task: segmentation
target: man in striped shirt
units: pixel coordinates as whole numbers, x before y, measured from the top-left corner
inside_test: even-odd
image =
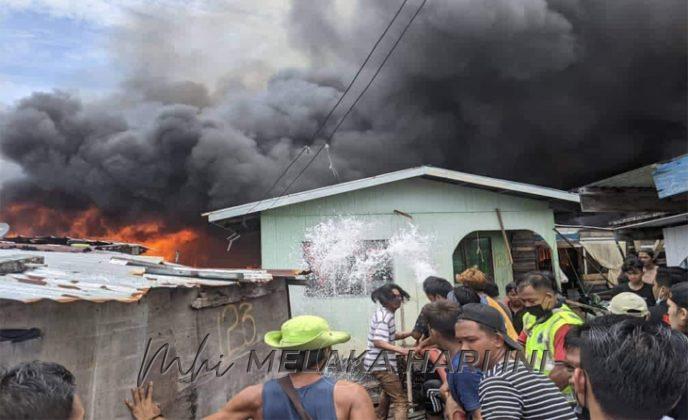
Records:
[[[500,312],[491,307],[479,304],[465,304],[455,328],[456,336],[462,343],[462,351],[474,353],[476,366],[483,369],[483,378],[480,383],[478,392],[480,399],[481,414],[483,419],[570,420],[575,420],[576,416],[564,396],[550,379],[532,370],[518,359],[509,358],[513,350],[522,351],[522,345],[508,337]]]
[[[367,350],[363,363],[366,371],[371,373],[379,382],[382,389],[376,415],[380,419],[387,419],[390,405],[393,404],[394,420],[406,420],[408,403],[397,371],[396,354],[405,355],[409,354],[409,349],[394,344],[395,340],[403,339],[411,335],[410,331],[397,333],[394,314],[401,306],[403,302],[409,298],[409,294],[399,286],[393,283],[388,283],[373,291],[370,298],[380,305],[371,318]]]

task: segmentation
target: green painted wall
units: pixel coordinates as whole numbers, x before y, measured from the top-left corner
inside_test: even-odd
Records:
[[[509,261],[508,252],[501,231],[490,231],[486,232],[478,232],[481,239],[486,237],[490,239],[492,255],[492,264],[495,280],[499,286],[501,294],[503,293],[506,285],[513,280],[513,273],[511,265]],[[466,234],[475,237],[475,231]]]
[[[334,216],[357,216],[374,223],[374,227],[365,239],[373,240],[388,239],[394,232],[408,223],[409,219],[393,214],[394,209],[410,214],[420,233],[434,236],[432,253],[439,276],[453,279],[452,253],[463,237],[476,230],[491,232],[496,281],[502,287],[512,279],[511,269],[501,235],[495,209],[500,208],[506,230],[528,229],[543,237],[553,250],[553,262],[557,262],[553,212],[547,202],[495,193],[488,191],[420,178],[415,178],[270,210],[261,214],[261,239],[262,267],[267,268],[294,268],[300,265],[302,243],[306,229]],[[375,308],[369,297],[311,298],[304,296],[302,287],[291,287],[292,314],[315,314],[327,318],[332,327],[349,331],[354,339],[343,348],[364,349],[370,317]],[[395,280],[411,294],[412,298],[397,315],[397,330],[411,329],[422,306],[427,302],[420,283],[415,280],[410,270],[396,261],[393,267]]]

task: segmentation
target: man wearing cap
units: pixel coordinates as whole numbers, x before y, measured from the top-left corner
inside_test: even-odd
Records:
[[[618,315],[625,315],[647,319],[650,313],[645,300],[641,297],[634,293],[628,292],[622,292],[611,299],[608,308],[611,314]]]
[[[449,419],[459,418],[480,419],[480,407],[478,387],[483,374],[473,366],[462,366],[461,342],[456,338],[455,331],[456,323],[461,311],[460,307],[456,302],[445,301],[437,301],[427,305],[426,313],[430,337],[433,343],[443,350],[449,353],[451,364],[446,373],[446,385],[441,389],[446,400],[447,407],[445,411]],[[461,416],[461,411],[465,412],[466,416]],[[460,404],[460,408],[455,406],[456,403]],[[455,414],[458,410],[459,414]]]
[[[284,352],[289,351],[292,357],[282,356],[288,360],[294,360],[294,364],[284,363],[293,372],[282,378],[270,380],[263,384],[252,385],[244,389],[235,396],[218,412],[207,417],[208,420],[267,419],[301,420],[314,419],[371,419],[375,417],[373,404],[366,390],[358,384],[342,380],[336,381],[322,375],[321,371],[330,356],[331,346],[346,342],[351,338],[347,332],[332,331],[325,319],[315,316],[304,315],[295,317],[285,322],[279,331],[269,331],[263,339],[268,345]],[[128,404],[136,419],[162,419],[159,409],[155,412],[155,403],[146,395]],[[142,390],[138,390],[137,394],[144,395]],[[149,389],[151,397],[153,389]]]
[[[462,352],[472,352],[475,357],[475,366],[483,368],[483,378],[480,383],[479,390],[481,412],[483,419],[576,419],[574,412],[564,396],[551,380],[531,369],[518,359],[514,360],[512,350],[521,351],[523,347],[507,335],[503,319],[498,311],[491,307],[479,304],[469,304],[464,306],[455,328],[455,335],[462,344]]]

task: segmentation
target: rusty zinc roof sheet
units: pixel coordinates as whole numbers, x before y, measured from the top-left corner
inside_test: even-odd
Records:
[[[44,258],[44,264],[30,264],[30,268],[22,272],[0,275],[0,299],[14,300],[28,303],[46,299],[62,302],[84,301],[101,302],[109,301],[130,302],[139,301],[151,288],[174,287],[226,286],[239,282],[266,282],[272,280],[272,275],[264,270],[217,270],[197,269],[163,262],[160,258],[125,255],[120,253],[101,251],[82,253],[22,251],[15,249],[0,250],[0,261],[18,257],[37,256]],[[239,280],[216,280],[211,277],[228,277],[236,276]],[[146,266],[158,268],[155,274],[146,273]],[[168,275],[166,271],[185,273],[183,275]],[[190,277],[197,274],[202,277]]]

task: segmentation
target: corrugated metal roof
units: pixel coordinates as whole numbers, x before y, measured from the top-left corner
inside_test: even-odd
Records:
[[[677,225],[682,224],[688,224],[688,213],[682,213],[680,214],[672,215],[639,222],[624,224],[626,225],[620,225],[614,228],[618,230],[637,228],[664,227]]]
[[[655,188],[654,180],[652,176],[654,169],[655,171],[656,164],[653,164],[622,173],[616,175],[605,179],[594,182],[585,186],[586,187],[621,188]]]
[[[681,184],[685,184],[686,171],[685,168],[688,155],[682,155],[665,162],[658,162],[618,174],[608,178],[596,181],[581,188],[591,187],[606,188],[656,188],[656,178],[658,169],[666,172],[670,166],[675,171],[674,175],[680,178],[677,180],[670,180]]]
[[[132,256],[106,251],[96,251],[84,253],[23,251],[14,249],[0,250],[0,259],[6,259],[16,256],[38,256],[44,258],[44,265],[19,273],[0,275],[0,299],[15,300],[27,303],[47,299],[63,302],[84,301],[102,302],[107,301],[136,302],[152,288],[172,287],[226,286],[239,282],[268,282],[274,278],[267,270],[218,270],[196,269],[162,262],[160,258],[140,256]],[[158,274],[145,274],[145,267],[130,264],[155,265],[161,268],[173,271],[180,269],[211,275],[235,276],[241,279],[236,281]]]
[[[357,180],[269,199],[214,211],[202,215],[208,217],[209,223],[263,211],[268,209],[280,207],[330,196],[398,181],[418,177],[423,177],[435,180],[462,184],[506,193],[543,199],[550,199],[577,203],[581,202],[577,194],[555,189],[476,175],[428,166],[421,166]]]

